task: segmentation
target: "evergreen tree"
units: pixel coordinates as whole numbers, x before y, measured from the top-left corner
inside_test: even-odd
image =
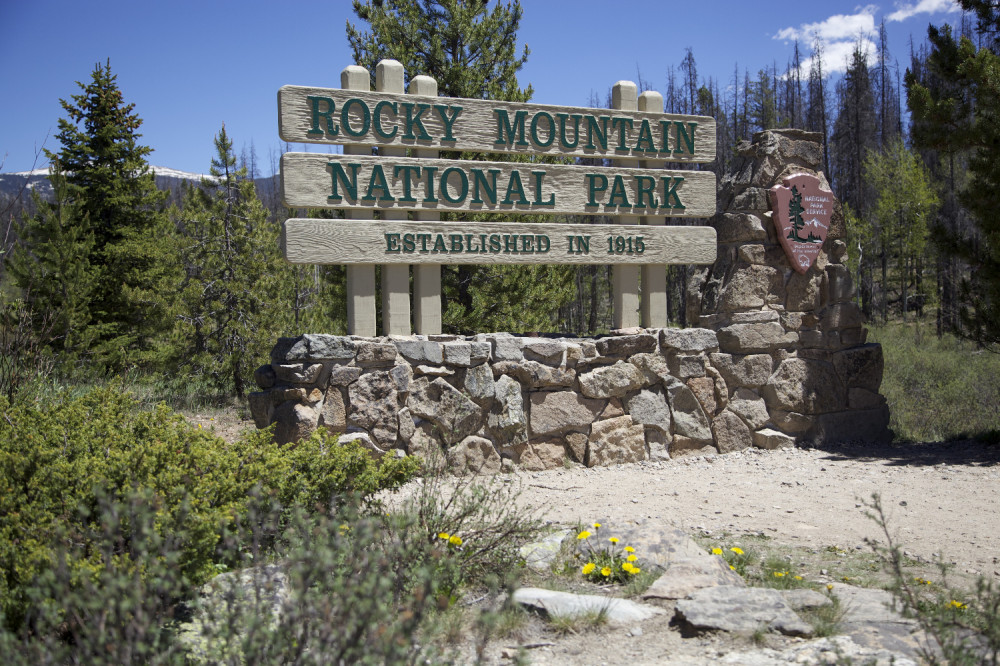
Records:
[[[126,104],[108,62],[104,66],[96,65],[88,85],[76,82],[83,92],[60,102],[68,117],[59,120],[57,139],[63,146],[58,154],[45,151],[50,159],[58,162],[67,184],[67,197],[73,201],[81,236],[92,235],[93,243],[87,256],[94,279],[89,290],[89,325],[96,343],[95,351],[106,364],[118,368],[156,353],[154,338],[162,329],[168,313],[161,292],[169,273],[160,239],[166,231],[166,218],[161,208],[166,194],[158,190],[146,159],[153,150],[138,143],[141,121],[132,104]],[[43,254],[47,251],[33,248]]]
[[[956,42],[949,30],[928,29],[932,50],[929,65],[947,79],[953,80],[958,88],[951,94],[945,89],[933,89],[925,86],[909,71],[907,75],[908,103],[915,121],[914,139],[920,146],[933,147],[950,153],[969,151],[969,181],[960,191],[960,201],[971,213],[976,227],[974,233],[968,234],[956,229],[937,229],[937,239],[946,251],[965,260],[972,270],[970,276],[962,282],[964,334],[993,350],[1000,349],[1000,220],[995,212],[1000,209],[1000,116],[996,113],[1000,105],[1000,10],[995,3],[978,0],[959,0],[964,9],[975,11],[983,45],[977,48],[966,36]]]
[[[44,200],[33,190],[32,199],[37,212],[34,216],[24,219],[18,229],[19,242],[15,247],[8,268],[16,283],[22,290],[33,319],[33,331],[49,330],[51,346],[65,358],[87,351],[91,342],[90,313],[91,297],[96,270],[89,262],[95,242],[88,218],[70,194],[70,188],[57,160],[50,167],[49,181],[53,189],[52,201]]]
[[[216,154],[211,163],[210,176],[186,192],[183,211],[177,225],[181,236],[180,257],[185,273],[180,292],[179,317],[183,339],[181,364],[212,378],[217,387],[243,397],[249,384],[254,365],[267,354],[282,326],[285,309],[275,305],[285,274],[290,270],[279,252],[277,226],[268,223],[266,210],[259,200],[245,168],[239,168],[224,125],[214,140]]]
[[[369,25],[368,33],[348,22],[347,35],[356,63],[367,68],[374,78],[377,62],[388,57],[402,63],[406,76],[427,75],[436,79],[440,96],[478,98],[517,102],[528,102],[533,92],[530,85],[522,90],[516,78],[529,53],[527,46],[517,55],[517,34],[522,14],[520,2],[493,5],[477,0],[354,0],[353,9],[358,18]],[[544,330],[551,327],[553,319],[570,292],[563,285],[572,284],[573,268],[565,266],[442,266],[443,325],[453,333],[480,330]],[[488,159],[496,161],[528,161],[524,156],[463,154],[466,159]],[[478,214],[462,218],[487,221],[507,218]],[[515,303],[521,316],[515,317],[504,303]]]

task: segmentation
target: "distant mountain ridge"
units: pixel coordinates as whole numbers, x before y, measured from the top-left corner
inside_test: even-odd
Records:
[[[23,189],[26,195],[29,191],[36,190],[44,199],[52,196],[52,187],[48,180],[49,169],[46,167],[29,171],[5,173],[0,173],[0,197],[16,197]],[[175,193],[180,191],[183,183],[198,183],[203,178],[209,178],[209,175],[186,172],[166,167],[151,166],[158,188]]]

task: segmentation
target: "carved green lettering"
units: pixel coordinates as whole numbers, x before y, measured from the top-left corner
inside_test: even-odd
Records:
[[[447,248],[445,243],[443,234],[436,234],[434,243],[431,251],[434,253],[443,252],[447,253]]]
[[[663,186],[663,195],[661,208],[669,208],[679,210],[685,209],[677,192],[677,187],[684,181],[684,177],[678,177],[672,178],[668,176],[660,179]],[[671,185],[671,179],[674,183]],[[673,198],[673,204],[670,202]]]
[[[491,234],[489,238],[489,246],[490,252],[495,253],[499,253],[501,249],[501,240],[499,234]]]
[[[421,170],[420,166],[408,165],[395,165],[393,172],[394,178],[398,178],[402,173],[403,192],[403,196],[399,198],[399,202],[414,202],[418,201],[412,195],[411,191],[413,178],[419,178]]]
[[[413,253],[415,250],[415,243],[414,234],[410,233],[407,233],[402,235],[402,249],[403,253]]]
[[[676,137],[674,155],[682,155],[686,152],[684,149],[686,145],[688,155],[694,155],[695,149],[695,132],[698,124],[693,122],[688,123],[690,130],[690,134],[681,122],[675,120],[674,124],[677,132]],[[685,145],[681,146],[682,137]]]
[[[657,151],[653,139],[650,125],[648,119],[642,119],[639,130],[634,150],[649,153],[656,153]]]
[[[428,166],[423,168],[426,176],[426,197],[422,200],[426,203],[437,203],[439,202],[434,193],[434,177],[437,171],[437,167]]]
[[[424,112],[428,111],[431,107],[427,104],[409,103],[401,103],[405,113],[403,138],[406,139],[426,141],[432,140],[431,135],[426,131],[421,118]],[[414,134],[415,127],[419,130],[419,134]]]
[[[555,127],[555,122],[553,118],[549,113],[542,111],[533,116],[530,126],[530,132],[532,141],[539,147],[549,147],[554,141],[556,132]],[[543,142],[538,135],[538,130],[539,120],[545,118],[548,124],[548,134],[547,141]]]
[[[341,126],[347,136],[354,138],[359,138],[363,137],[369,132],[371,121],[371,114],[367,106],[363,100],[356,98],[351,98],[344,103],[341,113]],[[359,106],[361,110],[361,130],[355,130],[350,123],[350,114],[352,106]]]
[[[361,201],[377,201],[373,193],[376,189],[382,193],[377,200],[390,202],[395,200],[391,193],[381,164],[374,164],[366,193]]]
[[[555,206],[555,197],[554,193],[550,194],[548,201],[542,201],[543,179],[547,172],[538,170],[530,172],[535,176],[535,199],[533,204],[537,206]]]
[[[512,125],[507,110],[503,109],[494,109],[494,113],[497,119],[497,139],[494,143],[499,146],[504,144],[508,147],[514,145],[526,147],[530,145],[525,138],[525,128],[527,112],[523,110],[515,112],[515,118]],[[507,135],[506,140],[504,137],[505,131]]]
[[[595,149],[594,138],[596,137],[600,145],[601,150],[606,151],[608,146],[607,140],[609,116],[603,116],[597,117],[593,116],[587,116],[587,133],[588,141],[585,147],[588,149]]]
[[[338,129],[333,120],[332,116],[335,110],[335,103],[332,98],[321,96],[307,96],[307,100],[310,104],[312,128],[306,133],[310,135],[319,135],[328,134],[332,136],[338,136]],[[325,127],[321,129],[320,124],[320,118],[325,119]],[[325,103],[326,107],[325,111],[320,110],[320,103]]]
[[[613,183],[611,187],[611,193],[608,202],[608,206],[632,207],[628,199],[623,177],[620,175],[615,175]]]
[[[525,194],[519,171],[512,169],[508,184],[505,197],[501,203],[506,204],[522,204],[527,205],[530,203]],[[512,194],[516,194],[519,198],[516,202],[511,199]]]
[[[391,133],[387,133],[382,126],[382,110],[387,107],[392,111],[394,115],[398,115],[398,106],[396,102],[391,102],[387,100],[383,100],[376,104],[373,115],[374,117],[373,124],[375,133],[381,138],[385,140],[391,140],[398,132],[398,127],[394,125]]]
[[[536,235],[536,252],[541,253],[545,253],[549,251],[550,247],[550,240],[548,236],[544,235]]]
[[[464,171],[457,167],[450,167],[442,173],[440,185],[439,189],[442,197],[450,203],[459,204],[465,200],[468,194],[469,185],[468,178]],[[453,198],[449,193],[449,187],[450,177],[453,173],[458,174],[460,186],[458,195]]]
[[[480,193],[485,192],[487,199],[491,205],[497,205],[497,177],[502,172],[498,169],[490,169],[485,172],[481,169],[472,168],[471,171],[473,179],[473,196],[471,203],[481,204],[485,203]]]
[[[659,203],[655,196],[654,192],[656,185],[656,179],[653,177],[640,175],[635,177],[637,192],[637,197],[636,208],[648,208],[655,209],[659,207]]]
[[[435,105],[433,107],[440,117],[444,125],[445,134],[440,141],[453,142],[457,141],[453,135],[453,129],[454,123],[464,108],[456,105]],[[448,114],[449,110],[452,112],[450,116]]]
[[[566,149],[572,149],[576,148],[579,142],[579,127],[582,116],[577,114],[570,115],[564,113],[560,113],[555,116],[559,119],[559,124],[560,146]],[[569,118],[573,118],[574,122],[574,138],[572,143],[569,142],[566,135],[566,122]]]
[[[594,207],[599,205],[595,198],[598,193],[602,194],[607,190],[608,184],[607,176],[595,173],[593,174],[584,174],[588,181],[588,198],[587,207]]]
[[[332,182],[332,194],[328,196],[328,200],[339,202],[342,198],[339,193],[338,184],[343,186],[350,199],[357,200],[357,175],[361,165],[359,164],[347,164],[351,171],[350,177],[345,171],[339,162],[328,162],[328,166],[331,168]]]
[[[399,242],[400,240],[400,234],[396,233],[386,233],[385,236],[387,246],[386,253],[400,253],[400,248]]]
[[[625,117],[613,117],[611,120],[612,128],[618,132],[619,139],[616,148],[616,152],[629,152],[629,147],[626,142],[628,137],[626,126],[631,130],[633,126],[633,119]]]

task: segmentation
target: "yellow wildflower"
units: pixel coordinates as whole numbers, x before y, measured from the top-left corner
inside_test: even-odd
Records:
[[[593,523],[593,526],[595,529],[599,529],[601,527],[601,523],[595,523],[597,522]]]
[[[965,610],[967,607],[967,605],[963,603],[953,599],[950,603],[950,606],[958,610]]]
[[[577,536],[577,539],[580,540],[586,539],[590,537],[592,533],[586,530],[582,530]]]
[[[729,567],[731,571],[735,571],[735,567],[733,565],[729,565]]]
[[[737,555],[743,555],[744,551],[738,547],[734,547],[730,548],[730,551],[736,554]]]
[[[596,566],[593,562],[589,562],[584,565],[581,571],[583,575],[588,575],[592,573],[596,567]]]
[[[832,591],[834,587],[835,586],[831,583],[828,583],[826,587],[828,591]]]
[[[635,549],[631,546],[627,546],[623,549],[627,552],[630,553],[634,553],[635,551]]]
[[[723,555],[723,551],[721,548],[715,547],[714,547],[711,552],[713,555],[717,555],[719,556]]]
[[[785,574],[786,573],[774,571],[772,576],[780,578],[785,576]]]
[[[601,574],[605,577],[609,577],[610,576],[612,571],[610,567],[604,566],[601,570]]]
[[[627,561],[630,562],[634,562],[637,560],[637,556],[633,554],[627,557]]]
[[[802,576],[798,575],[794,576],[795,580],[799,580],[799,581],[803,580]]]
[[[440,532],[437,537],[443,540],[448,540],[450,539],[450,535],[446,532]]]
[[[460,537],[456,535],[452,535],[449,539],[449,544],[455,546],[459,546],[463,543]]]
[[[616,544],[619,542],[619,538],[617,537],[610,537],[609,540],[612,544]]]

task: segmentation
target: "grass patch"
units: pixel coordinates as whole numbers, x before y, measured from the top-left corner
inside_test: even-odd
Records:
[[[893,324],[869,328],[869,340],[881,344],[884,357],[884,372],[881,392],[887,399],[891,413],[890,425],[899,441],[938,441],[974,437],[993,442],[1000,440],[1000,355],[976,348],[974,344],[949,334],[938,338],[931,323]]]

